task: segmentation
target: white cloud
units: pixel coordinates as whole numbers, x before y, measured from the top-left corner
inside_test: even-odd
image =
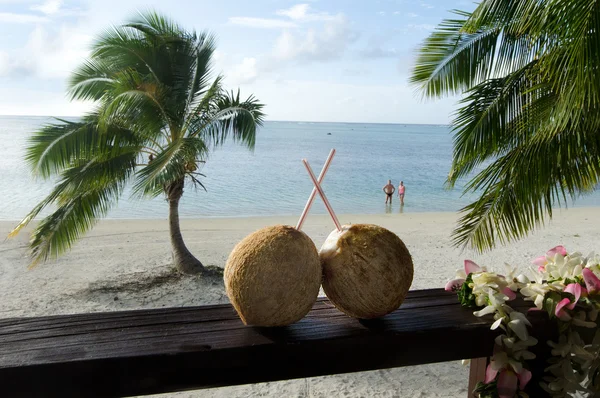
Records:
[[[382,16],[385,16],[386,14],[386,12],[384,11],[379,11],[378,14]]]
[[[433,9],[435,7],[432,5],[427,3],[421,2],[420,5],[425,8],[429,9]]]
[[[336,58],[343,54],[350,44],[356,40],[357,34],[350,26],[344,15],[340,14],[333,19],[325,23],[322,30],[318,31],[311,28],[304,32],[299,32],[293,33],[289,31],[284,31],[277,40],[273,52],[273,56],[280,61],[326,60]]]
[[[47,0],[47,1],[41,4],[32,5],[30,8],[31,10],[38,11],[44,14],[48,15],[52,15],[57,13],[60,9],[64,1],[60,0]]]
[[[231,24],[255,28],[275,29],[278,28],[292,28],[298,26],[293,22],[284,20],[276,19],[263,18],[243,17],[230,17],[228,21]]]
[[[4,12],[0,12],[0,23],[43,23],[49,20],[45,17],[40,16],[36,15],[16,13]]]
[[[273,77],[276,71],[284,69],[292,64],[327,61],[341,57],[356,39],[358,35],[344,15],[340,13],[335,15],[312,10],[307,4],[299,4],[288,9],[276,11],[278,15],[286,17],[291,20],[251,18],[242,17],[230,18],[229,22],[246,26],[268,28],[280,28],[281,32],[275,41],[271,50],[266,53],[234,59],[226,54],[220,54],[216,63],[220,70],[224,71],[227,78],[232,84],[250,83],[260,78]],[[311,24],[306,27],[305,23],[320,21],[321,24]]]
[[[310,12],[311,8],[310,8],[309,4],[298,4],[288,9],[284,9],[276,11],[276,15],[285,16],[296,21],[302,22],[323,21],[332,20],[336,17],[328,13],[320,12]]]
[[[45,79],[65,78],[88,54],[88,47],[91,37],[75,28],[65,25],[54,27],[38,25],[31,32],[24,47],[0,55],[0,76],[33,76]]]
[[[411,18],[418,17],[418,14],[410,12],[411,13],[407,13],[406,16]]]
[[[240,64],[233,67],[227,75],[228,78],[230,78],[233,84],[237,85],[254,81],[258,77],[257,59],[252,57],[244,58]]]

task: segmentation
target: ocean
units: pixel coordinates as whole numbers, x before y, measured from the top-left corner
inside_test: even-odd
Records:
[[[254,152],[230,142],[215,150],[200,171],[207,176],[201,179],[207,190],[186,188],[180,207],[180,215],[185,218],[262,216],[267,215],[299,215],[313,187],[301,160],[306,157],[317,176],[331,148],[336,148],[336,154],[322,185],[333,208],[338,214],[360,214],[456,211],[474,199],[474,195],[462,196],[462,184],[451,190],[445,189],[444,183],[450,167],[452,152],[452,138],[449,126],[438,125],[329,123],[289,122],[269,121],[258,132]],[[25,216],[52,189],[52,182],[33,178],[27,165],[23,160],[28,136],[38,128],[53,119],[45,117],[22,117],[0,116],[0,220],[18,220]],[[147,200],[133,199],[127,193],[109,213],[107,218],[122,219],[166,218],[168,210],[167,202],[162,198]],[[406,187],[405,205],[401,207],[395,195],[392,206],[385,205],[385,195],[381,190],[389,178],[396,187],[401,179]],[[575,206],[600,206],[600,191],[576,200]],[[326,210],[318,196],[310,213],[325,214]]]

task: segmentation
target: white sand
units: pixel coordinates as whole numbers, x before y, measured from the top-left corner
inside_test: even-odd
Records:
[[[67,254],[55,261],[51,261],[28,271],[26,245],[29,238],[26,230],[17,237],[0,243],[0,318],[26,316],[226,303],[222,280],[197,277],[173,277],[170,271],[170,251],[167,221],[161,220],[111,220],[101,222]],[[395,232],[403,239],[413,256],[415,275],[412,289],[442,287],[461,265],[464,258],[470,258],[483,265],[502,271],[504,262],[526,268],[532,259],[558,244],[564,244],[570,252],[599,250],[600,208],[579,208],[556,213],[554,221],[524,240],[481,255],[451,247],[450,235],[457,217],[455,213],[414,213],[375,215],[341,215],[341,223],[367,222],[381,225]],[[456,362],[439,364],[225,388],[170,394],[179,397],[247,397],[262,396],[285,397],[462,397],[466,395],[468,370]],[[284,217],[263,217],[257,218],[182,220],[183,235],[191,251],[207,265],[223,266],[231,249],[242,238],[253,231],[265,226],[281,223],[294,225],[297,219]],[[310,216],[303,227],[319,247],[334,227],[327,216]],[[16,223],[0,221],[0,236],[5,236]]]

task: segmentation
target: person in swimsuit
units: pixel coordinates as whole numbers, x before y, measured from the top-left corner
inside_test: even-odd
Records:
[[[400,183],[398,187],[398,195],[402,206],[403,205],[404,205],[405,187],[402,180]]]
[[[391,180],[388,180],[388,182],[383,188],[383,190],[386,195],[386,200],[385,202],[387,205],[389,200],[389,204],[392,204],[393,193],[395,192],[395,188],[391,182]]]

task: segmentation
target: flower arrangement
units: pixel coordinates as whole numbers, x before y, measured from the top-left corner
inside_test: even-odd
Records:
[[[515,268],[506,265],[506,276],[491,272],[469,260],[465,260],[463,269],[457,270],[457,278],[447,283],[446,290],[457,292],[460,301],[463,306],[477,309],[475,316],[493,315],[494,321],[490,329],[503,331],[496,337],[493,353],[486,371],[485,380],[477,385],[476,391],[480,397],[498,397],[503,398],[528,397],[524,390],[533,376],[526,362],[536,357],[529,349],[539,342],[529,334],[532,326],[525,314],[515,310],[509,304],[520,294],[525,301],[531,301],[535,305],[528,311],[545,311],[557,324],[559,335],[558,341],[548,341],[552,354],[540,385],[551,397],[566,397],[579,392],[586,394],[600,394],[600,334],[597,323],[600,306],[600,257],[592,253],[584,258],[580,252],[568,253],[563,246],[557,246],[534,260],[528,276],[522,273],[518,275]]]

